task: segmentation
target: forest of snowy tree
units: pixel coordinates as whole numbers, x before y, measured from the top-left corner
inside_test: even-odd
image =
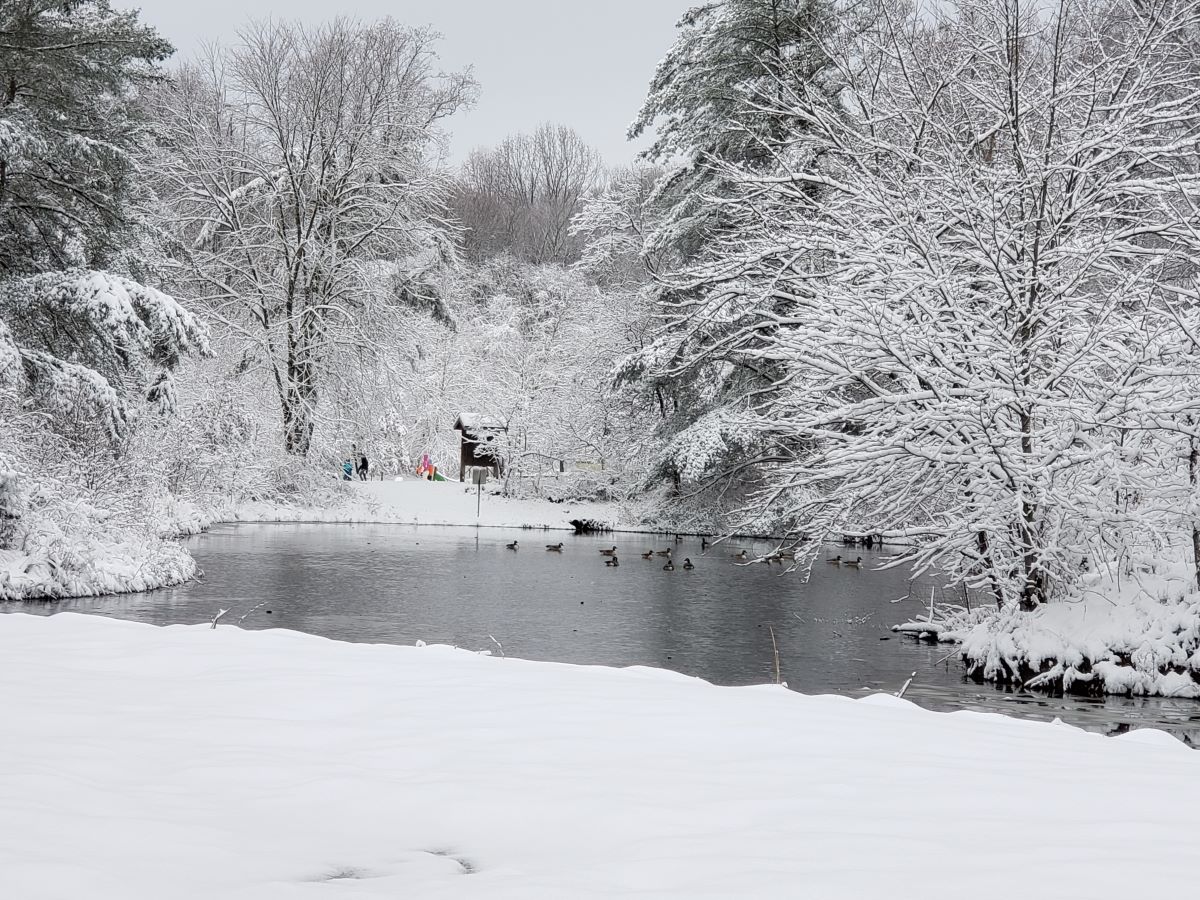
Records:
[[[469,72],[444,72],[433,31],[392,21],[247,22],[236,40],[193,59],[177,59],[150,23],[103,0],[0,0],[0,552],[19,551],[65,592],[80,587],[115,554],[134,561],[144,587],[188,577],[190,561],[171,541],[247,498],[316,496],[339,489],[338,472],[352,442],[367,448],[382,477],[410,474],[424,453],[448,469],[457,455],[454,416],[468,410],[504,423],[505,491],[635,501],[647,523],[670,529],[772,534],[811,558],[823,540],[882,533],[910,548],[905,562],[1024,609],[1072,592],[1088,574],[1144,553],[1200,555],[1200,12],[1191,0],[718,0],[685,11],[629,130],[650,147],[626,166],[603,160],[566,122],[511,136],[455,165],[447,160],[447,123],[480,89]]]

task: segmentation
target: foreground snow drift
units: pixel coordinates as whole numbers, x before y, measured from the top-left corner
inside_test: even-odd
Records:
[[[1200,828],[1200,757],[1157,731],[1110,739],[1068,728],[971,713],[933,714],[892,698],[807,697],[773,687],[726,689],[658,670],[615,670],[483,657],[447,648],[341,644],[292,632],[150,626],[65,613],[52,618],[0,615],[0,896],[25,899],[74,897],[142,900],[406,897],[438,898],[765,897],[860,898],[1145,896],[1190,885]]]

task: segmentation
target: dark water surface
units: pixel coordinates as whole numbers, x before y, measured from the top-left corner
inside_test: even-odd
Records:
[[[641,535],[573,537],[561,532],[375,525],[270,525],[221,526],[188,542],[205,575],[199,582],[151,593],[0,606],[3,611],[93,613],[159,624],[205,622],[223,607],[231,610],[223,621],[232,622],[265,600],[242,624],[249,628],[282,627],[349,641],[411,644],[418,639],[498,652],[525,658],[579,663],[662,666],[720,684],[737,685],[775,681],[774,633],[783,680],[799,692],[852,694],[898,690],[914,670],[917,674],[905,698],[935,710],[974,709],[1042,719],[1055,718],[1101,732],[1120,727],[1158,727],[1200,742],[1200,701],[1116,697],[1096,700],[1006,692],[966,680],[950,646],[922,644],[890,633],[889,626],[926,611],[931,583],[910,584],[904,572],[844,569],[818,562],[807,584],[797,575],[782,575],[779,565],[739,564],[731,554],[754,543],[722,545],[702,555],[698,539],[682,543]],[[641,551],[672,547],[678,569],[665,573],[662,559],[642,560]],[[597,549],[618,544],[621,566],[607,569]],[[565,542],[563,554],[545,552],[545,543]],[[693,572],[681,569],[685,555],[696,563]],[[877,554],[855,550],[869,565]],[[504,548],[512,539],[521,543],[517,553]]]

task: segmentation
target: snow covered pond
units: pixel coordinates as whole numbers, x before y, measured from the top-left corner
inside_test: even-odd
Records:
[[[772,628],[784,681],[804,693],[862,694],[898,690],[913,670],[918,674],[905,697],[932,709],[972,709],[1067,722],[1102,732],[1125,726],[1161,728],[1200,742],[1200,702],[1154,698],[1062,698],[1006,692],[967,681],[949,648],[890,635],[889,626],[923,611],[931,594],[929,584],[910,584],[903,573],[848,569],[818,563],[808,585],[770,565],[740,565],[731,554],[751,543],[724,545],[702,554],[698,539],[677,544],[643,535],[576,537],[555,531],[366,525],[224,525],[188,543],[205,574],[201,582],[151,593],[34,604],[0,604],[0,610],[29,612],[84,611],[157,624],[204,622],[224,607],[229,623],[248,613],[244,628],[282,627],[348,641],[411,644],[419,640],[493,651],[523,658],[589,664],[659,666],[731,686],[775,681]],[[641,551],[672,547],[677,569],[664,573],[662,559],[642,560]],[[620,568],[606,568],[599,548],[619,545]],[[546,543],[565,543],[562,554],[545,552]],[[682,569],[685,556],[694,560],[695,570]],[[504,546],[515,539],[521,546],[515,554]]]

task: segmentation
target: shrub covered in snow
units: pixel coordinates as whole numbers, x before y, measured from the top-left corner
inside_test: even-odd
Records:
[[[1116,566],[1107,574],[1094,573],[1086,579],[1087,590],[1067,601],[1051,603],[1027,613],[1015,607],[978,607],[971,611],[955,609],[929,623],[907,623],[897,629],[920,634],[922,624],[930,625],[926,632],[943,641],[960,643],[960,654],[970,674],[984,680],[1036,689],[1086,694],[1126,694],[1200,698],[1200,597],[1185,563]]]

